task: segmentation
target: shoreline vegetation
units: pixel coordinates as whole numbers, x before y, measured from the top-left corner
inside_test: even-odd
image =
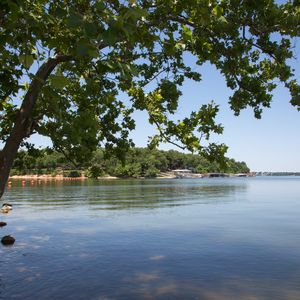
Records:
[[[104,180],[127,179],[170,179],[187,178],[191,179],[192,178],[202,178],[225,177],[252,177],[256,175],[252,173],[226,174],[228,173],[206,173],[204,174],[194,173],[183,175],[177,175],[171,171],[170,172],[166,172],[150,178],[148,177],[120,177],[107,175],[105,176],[100,176],[96,178],[92,178],[84,175],[81,175],[77,177],[66,177],[62,175],[58,175],[52,176],[51,174],[45,175],[47,174],[41,175],[34,174],[24,175],[14,175],[9,177],[9,180],[33,180],[37,181],[40,180],[48,181],[53,180],[57,181],[66,180],[80,180],[93,179]]]
[[[67,156],[50,149],[37,149],[25,151],[19,151],[10,174],[10,179],[35,180],[69,180],[92,178],[106,179],[147,178],[191,178],[214,177],[223,177],[232,176],[236,174],[243,177],[251,175],[250,170],[245,162],[239,162],[226,157],[226,169],[217,163],[208,161],[204,156],[183,153],[173,150],[166,151],[160,150],[151,150],[147,148],[132,148],[127,151],[122,160],[115,156],[107,154],[104,149],[99,148],[93,154],[88,161],[77,161],[73,158],[66,158]]]
[[[106,180],[129,179],[171,179],[186,178],[190,179],[194,178],[205,178],[228,177],[244,177],[267,176],[300,176],[300,172],[254,172],[233,174],[221,173],[206,173],[202,174],[196,173],[191,175],[181,176],[176,175],[171,171],[169,172],[161,173],[156,176],[151,178],[143,177],[120,177],[107,175],[98,177],[93,179],[102,180]],[[50,174],[46,175],[46,174],[41,175],[33,174],[27,175],[14,175],[9,177],[9,180],[35,181],[51,181],[86,180],[92,178],[84,175],[76,177],[65,177],[62,175],[56,175],[54,176]]]

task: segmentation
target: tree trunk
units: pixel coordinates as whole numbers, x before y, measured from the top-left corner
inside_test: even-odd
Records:
[[[0,199],[4,192],[6,183],[8,179],[11,168],[13,164],[14,159],[18,151],[20,145],[24,138],[29,136],[31,133],[32,120],[31,120],[34,107],[38,97],[41,89],[49,76],[54,69],[59,63],[69,61],[72,59],[71,56],[63,55],[57,55],[57,56],[48,60],[40,67],[31,83],[22,103],[21,107],[15,122],[11,133],[9,137],[6,142],[4,147],[0,153]]]

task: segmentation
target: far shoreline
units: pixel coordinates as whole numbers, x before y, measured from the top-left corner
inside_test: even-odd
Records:
[[[137,179],[184,179],[215,178],[250,177],[256,176],[251,173],[246,174],[246,173],[242,174],[214,173],[193,174],[192,176],[179,176],[171,172],[164,172],[159,174],[155,177],[119,177],[107,175],[108,176],[100,176],[96,178],[91,178],[83,175],[76,177],[68,177],[61,174],[54,176],[50,174],[49,175],[45,174],[39,175],[35,174],[21,175],[13,175],[9,177],[9,181],[13,180],[32,181],[59,181],[82,180],[86,180],[90,179],[99,180],[124,180],[128,179],[132,180]]]
[[[14,175],[9,177],[9,180],[53,180],[57,181],[70,180],[85,180],[89,179],[102,180],[107,180],[128,179],[173,179],[178,178],[174,175],[158,176],[157,177],[149,178],[141,177],[137,178],[133,177],[125,177],[107,176],[103,176],[96,178],[91,178],[86,176],[72,177],[65,177],[61,175],[51,176],[53,175]]]

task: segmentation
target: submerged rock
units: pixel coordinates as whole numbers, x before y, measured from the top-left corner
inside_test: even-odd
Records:
[[[2,209],[5,208],[11,210],[12,210],[12,204],[7,203],[3,203],[2,208]]]
[[[3,213],[7,213],[12,210],[12,205],[8,203],[4,203],[2,206],[1,211]]]
[[[6,236],[5,236],[1,239],[1,243],[4,245],[13,245],[15,241],[15,238],[11,237],[13,236],[8,235]]]
[[[7,223],[2,221],[0,221],[0,227],[3,227],[7,225]]]

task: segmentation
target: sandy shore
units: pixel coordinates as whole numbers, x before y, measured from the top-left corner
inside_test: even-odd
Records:
[[[89,178],[85,176],[75,177],[65,177],[62,175],[58,175],[54,176],[50,175],[14,175],[9,177],[9,180],[36,180],[71,180],[69,179],[76,180],[84,180]],[[177,177],[172,173],[170,172],[163,172],[165,173],[161,173],[155,178],[160,179],[172,179]],[[98,177],[99,180],[105,180],[120,179],[120,178],[113,176],[104,176],[102,177]],[[141,177],[142,180],[145,177]]]
[[[15,175],[9,177],[9,180],[16,180],[14,179],[23,180],[85,180],[89,178],[85,176],[75,177],[65,177],[62,175],[50,176],[52,175]],[[103,176],[105,177],[100,177],[97,179],[105,180],[118,179],[117,177],[111,176]]]
[[[31,180],[63,180],[67,178],[68,177],[63,177],[63,175],[58,175],[54,176],[48,175],[13,175],[15,176],[10,176],[9,179],[14,179]],[[75,177],[78,179],[86,179],[87,177],[82,176],[80,177]]]

